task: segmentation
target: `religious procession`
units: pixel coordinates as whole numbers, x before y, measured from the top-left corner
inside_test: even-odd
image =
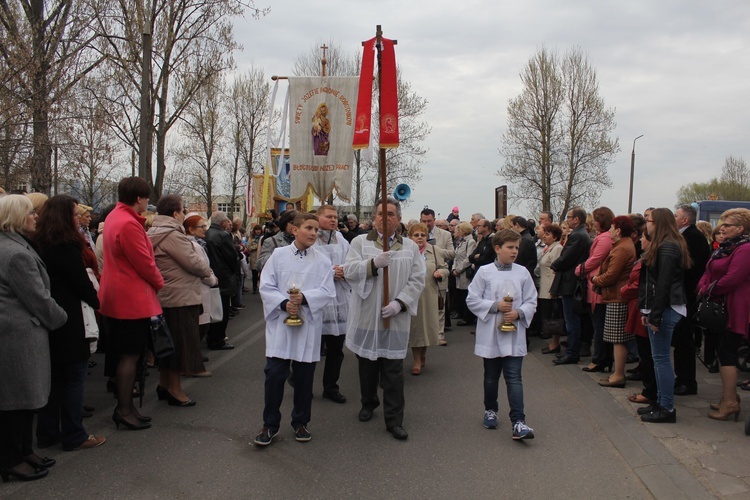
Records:
[[[478,212],[467,217],[454,205],[446,218],[426,205],[415,219],[404,220],[412,188],[403,182],[389,192],[387,151],[399,148],[399,109],[395,41],[384,38],[379,25],[376,36],[363,43],[360,77],[322,76],[276,77],[273,101],[281,79],[288,82],[278,137],[270,137],[264,171],[247,176],[245,218],[209,206],[194,207],[180,194],[161,193],[155,200],[153,182],[133,174],[118,181],[116,203],[97,211],[70,195],[0,190],[0,367],[0,476],[4,482],[27,482],[47,478],[64,452],[100,449],[114,433],[85,422],[100,413],[88,401],[92,393],[105,391],[116,401],[106,422],[115,431],[147,431],[169,421],[143,412],[143,400],[151,398],[185,414],[202,405],[187,393],[218,378],[222,365],[252,328],[262,328],[263,360],[244,367],[258,378],[262,398],[242,410],[239,432],[254,450],[270,455],[284,437],[303,444],[312,441],[319,406],[350,407],[361,425],[378,420],[394,442],[413,442],[407,427],[423,425],[407,411],[408,385],[441,376],[434,359],[469,343],[477,371],[460,383],[478,389],[465,429],[493,431],[524,447],[544,446],[545,436],[529,409],[526,358],[533,353],[557,370],[578,366],[600,389],[624,389],[640,424],[678,424],[677,399],[694,402],[699,390],[698,361],[714,376],[710,404],[700,410],[708,420],[739,422],[742,392],[750,387],[738,374],[750,359],[750,209],[740,202],[727,202],[706,216],[697,203],[618,214],[606,206],[568,206],[558,215],[549,210],[519,216],[496,204],[492,218]],[[378,200],[368,221],[346,212],[333,199],[351,201],[355,164],[368,148],[376,151]],[[229,333],[252,306],[256,302],[262,317],[257,326]],[[315,432],[316,440],[347,441],[349,437]],[[103,363],[102,384],[92,380],[97,358]],[[343,375],[347,358],[353,377]]]

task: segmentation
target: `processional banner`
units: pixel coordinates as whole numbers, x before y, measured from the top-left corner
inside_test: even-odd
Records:
[[[358,77],[290,77],[290,109],[289,113],[290,129],[290,170],[291,184],[290,197],[295,198],[304,195],[309,185],[319,198],[326,199],[336,190],[338,197],[347,201],[351,200],[352,174],[354,158],[352,143],[354,131],[354,115],[357,103]]]

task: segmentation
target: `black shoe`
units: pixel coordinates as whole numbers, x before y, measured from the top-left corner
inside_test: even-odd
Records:
[[[92,368],[97,366],[98,363],[95,361],[92,360],[88,362],[88,368]]]
[[[626,360],[626,364],[630,364],[640,362],[640,358],[638,356],[634,356],[628,355]]]
[[[278,434],[278,429],[272,429],[268,427],[263,427],[256,437],[254,439],[254,443],[259,446],[266,446],[270,444],[275,436]]]
[[[556,365],[577,364],[579,360],[580,359],[572,357],[567,355],[566,355],[562,357],[554,360],[553,359],[553,363]]]
[[[203,356],[202,359],[203,362],[206,363],[204,362],[209,362],[209,358],[205,356]]]
[[[643,415],[651,413],[657,408],[657,406],[654,402],[653,404],[643,407],[637,409],[637,414],[639,415]]]
[[[27,464],[36,469],[46,469],[51,467],[56,464],[56,460],[46,457],[39,457],[39,461],[34,460],[29,458],[25,458],[24,460]]]
[[[674,391],[674,395],[684,396],[687,395],[697,395],[697,387],[693,386],[689,386],[683,384],[675,386]]]
[[[643,375],[639,372],[628,374],[625,378],[630,381],[642,381],[643,379]]]
[[[49,470],[45,468],[40,469],[36,469],[34,472],[26,474],[18,472],[12,469],[1,469],[0,472],[3,482],[8,482],[11,477],[15,477],[23,481],[31,481],[43,478],[49,473]]]
[[[626,373],[631,374],[640,372],[640,367],[641,366],[630,369],[628,369],[627,368]]]
[[[217,346],[209,347],[209,349],[214,351],[225,350],[230,350],[234,349],[234,345],[226,343],[225,344]]]
[[[460,320],[455,324],[458,326],[470,326],[474,324],[475,323],[464,321],[466,320]]]
[[[322,395],[324,399],[328,399],[336,403],[342,404],[346,402],[346,397],[337,390],[333,391],[324,391]]]
[[[360,421],[365,422],[371,420],[373,416],[373,410],[366,408],[362,408],[359,413],[358,417]]]
[[[81,417],[84,418],[89,418],[93,416],[93,412],[83,409],[81,413]]]
[[[544,354],[552,354],[552,353],[556,354],[561,352],[561,349],[559,345],[555,348],[551,349],[547,346],[541,349],[541,353]]]
[[[395,438],[399,440],[405,440],[408,438],[408,434],[406,430],[401,426],[397,425],[398,426],[393,426],[387,429],[393,436]]]
[[[565,357],[567,355],[566,352],[559,352],[555,354],[555,358],[559,359]]]
[[[606,371],[611,373],[612,367],[612,363],[610,363],[606,365],[602,364],[596,364],[594,367],[590,368],[587,366],[582,368],[582,371],[587,372],[593,373]]]
[[[645,414],[641,416],[641,421],[649,423],[676,423],[676,409],[673,409],[671,412],[661,407],[657,407],[655,410],[650,413]]]
[[[298,425],[295,429],[295,440],[299,442],[307,442],[311,440],[311,433],[307,430],[305,425]]]
[[[187,401],[181,401],[172,395],[171,393],[167,392],[167,400],[169,406],[186,407],[191,407],[196,405],[196,401],[189,398]]]
[[[118,430],[120,424],[124,425],[127,429],[132,430],[143,430],[147,429],[151,427],[151,423],[147,422],[139,422],[139,424],[132,424],[125,420],[120,414],[115,411],[113,414],[112,419],[115,423]]]

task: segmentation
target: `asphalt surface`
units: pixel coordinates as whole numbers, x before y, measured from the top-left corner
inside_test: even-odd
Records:
[[[522,442],[513,441],[502,381],[500,400],[500,429],[488,430],[483,427],[482,362],[473,353],[474,339],[466,326],[447,333],[448,347],[429,347],[426,367],[420,376],[410,376],[411,356],[405,360],[406,427],[410,439],[398,442],[386,432],[381,407],[369,423],[358,422],[358,383],[355,356],[347,351],[340,384],[348,403],[339,405],[321,397],[322,364],[316,371],[315,395],[309,429],[314,438],[308,443],[296,443],[290,424],[292,390],[286,388],[281,433],[264,449],[250,443],[262,424],[264,347],[264,327],[259,295],[245,295],[246,309],[229,324],[229,336],[236,347],[233,351],[206,352],[213,378],[183,380],[186,393],[199,403],[193,408],[170,407],[155,398],[158,374],[151,372],[142,413],[153,416],[153,428],[143,431],[116,431],[111,416],[116,402],[105,391],[102,354],[92,356],[98,364],[89,376],[86,401],[97,408],[94,417],[84,420],[89,433],[106,435],[107,443],[96,449],[68,453],[56,448],[37,451],[58,460],[47,478],[26,484],[15,480],[0,485],[0,497],[7,498],[599,498],[712,498],[702,484],[626,409],[575,366],[552,367],[550,357],[537,354],[543,342],[535,338],[523,369],[527,423],[535,429],[536,439]]]

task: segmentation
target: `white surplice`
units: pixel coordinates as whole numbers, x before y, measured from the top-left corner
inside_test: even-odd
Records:
[[[347,331],[346,346],[357,355],[372,360],[379,358],[402,359],[406,357],[409,336],[411,316],[416,315],[420,295],[425,285],[426,265],[418,247],[414,242],[407,238],[395,237],[389,246],[392,251],[389,267],[389,302],[398,299],[408,308],[391,318],[389,330],[384,328],[381,310],[383,306],[383,270],[378,268],[376,277],[372,272],[372,259],[382,252],[382,242],[379,238],[377,232],[373,231],[368,234],[358,236],[351,243],[345,266],[345,276],[352,288]]]
[[[277,248],[265,264],[260,283],[260,293],[263,304],[266,324],[266,356],[303,362],[316,362],[320,360],[320,352],[323,316],[323,311],[336,297],[331,261],[324,254],[316,250],[315,246],[308,248],[305,253],[295,253],[297,249],[296,244],[287,246]],[[288,317],[288,313],[280,308],[281,303],[289,297],[288,291],[294,284],[303,294],[307,303],[301,306],[299,315],[305,322],[300,326],[286,326],[283,321]]]
[[[485,358],[492,358],[510,356],[523,356],[527,355],[526,332],[535,314],[537,303],[537,294],[532,277],[526,268],[514,263],[511,270],[499,270],[494,263],[480,267],[468,288],[467,306],[477,317],[475,355]],[[517,329],[513,332],[502,332],[497,327],[503,323],[503,313],[490,311],[496,310],[495,304],[504,299],[506,283],[512,284],[514,301],[512,308],[523,312],[522,318],[513,323]]]
[[[346,334],[349,303],[351,296],[351,287],[345,279],[338,280],[334,279],[334,283],[336,290],[336,299],[323,310],[323,335],[329,335],[338,336]],[[349,243],[339,231],[320,231],[315,248],[324,254],[330,259],[333,266],[343,266],[350,247]]]

